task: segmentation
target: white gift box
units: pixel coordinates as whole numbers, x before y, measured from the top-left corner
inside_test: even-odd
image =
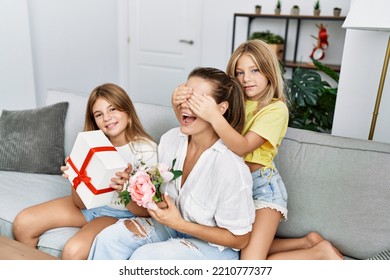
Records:
[[[109,187],[112,178],[117,176],[114,174],[119,171],[124,171],[127,166],[126,162],[101,130],[95,130],[97,131],[80,132],[77,137],[67,163],[68,169],[65,173],[67,174],[69,180],[80,197],[87,209],[107,205],[111,203],[115,190]]]

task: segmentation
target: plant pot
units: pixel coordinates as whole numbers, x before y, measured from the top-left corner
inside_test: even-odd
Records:
[[[341,13],[341,9],[335,9],[333,10],[333,14],[335,17],[339,17]]]
[[[281,13],[281,9],[275,8],[275,12],[274,10],[275,14],[276,15],[280,15]]]
[[[291,15],[299,15],[300,10],[297,8],[292,8],[291,11]]]
[[[283,60],[284,46],[283,44],[269,44],[270,48],[274,50],[275,53],[279,60]]]
[[[260,13],[261,15],[261,7],[259,8],[260,7],[255,7],[255,14],[259,15]]]
[[[319,16],[321,12],[321,10],[319,9],[314,9],[313,12],[314,17],[315,16]]]

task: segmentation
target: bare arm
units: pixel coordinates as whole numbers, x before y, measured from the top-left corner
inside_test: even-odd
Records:
[[[199,117],[210,123],[219,136],[229,148],[231,150],[240,156],[244,156],[259,147],[266,142],[266,140],[254,132],[248,131],[244,136],[232,128],[223,116],[225,110],[221,111],[213,98],[209,96],[197,93],[194,93],[188,101],[190,109]]]
[[[169,196],[164,195],[164,199],[167,205],[167,207],[163,209],[159,208],[155,210],[149,210],[151,217],[158,221],[158,222],[174,229],[183,233],[185,233],[198,238],[205,241],[216,244],[232,248],[240,249],[244,248],[248,244],[250,237],[250,233],[242,235],[235,235],[228,230],[223,228],[207,226],[185,221],[182,217],[179,211],[174,204]]]
[[[130,202],[127,206],[127,208],[130,212],[139,217],[148,217],[150,216],[147,210],[147,209],[137,205],[135,202],[131,201]]]

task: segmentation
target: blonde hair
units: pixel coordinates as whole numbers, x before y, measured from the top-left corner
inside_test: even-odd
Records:
[[[123,88],[117,85],[110,83],[105,83],[93,89],[88,99],[85,117],[84,131],[90,131],[99,129],[95,121],[93,113],[93,106],[98,98],[103,98],[109,103],[117,110],[124,112],[128,115],[128,124],[125,132],[126,138],[128,142],[145,139],[153,141],[151,136],[145,131],[137,114],[134,106],[130,98]]]
[[[272,98],[276,98],[286,103],[287,105],[288,101],[284,91],[284,82],[279,61],[274,51],[270,48],[268,44],[261,40],[256,39],[250,40],[243,43],[234,51],[228,63],[226,71],[230,76],[236,76],[236,71],[237,63],[240,57],[245,54],[250,56],[252,58],[261,74],[265,76],[268,80],[268,84],[264,90],[263,94],[259,95],[258,103],[259,101],[258,110],[268,105],[272,102]]]

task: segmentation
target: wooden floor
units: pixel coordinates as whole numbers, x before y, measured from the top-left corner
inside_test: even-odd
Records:
[[[57,258],[53,256],[33,248],[27,246],[21,243],[11,239],[4,236],[0,236],[0,260],[56,260]]]

